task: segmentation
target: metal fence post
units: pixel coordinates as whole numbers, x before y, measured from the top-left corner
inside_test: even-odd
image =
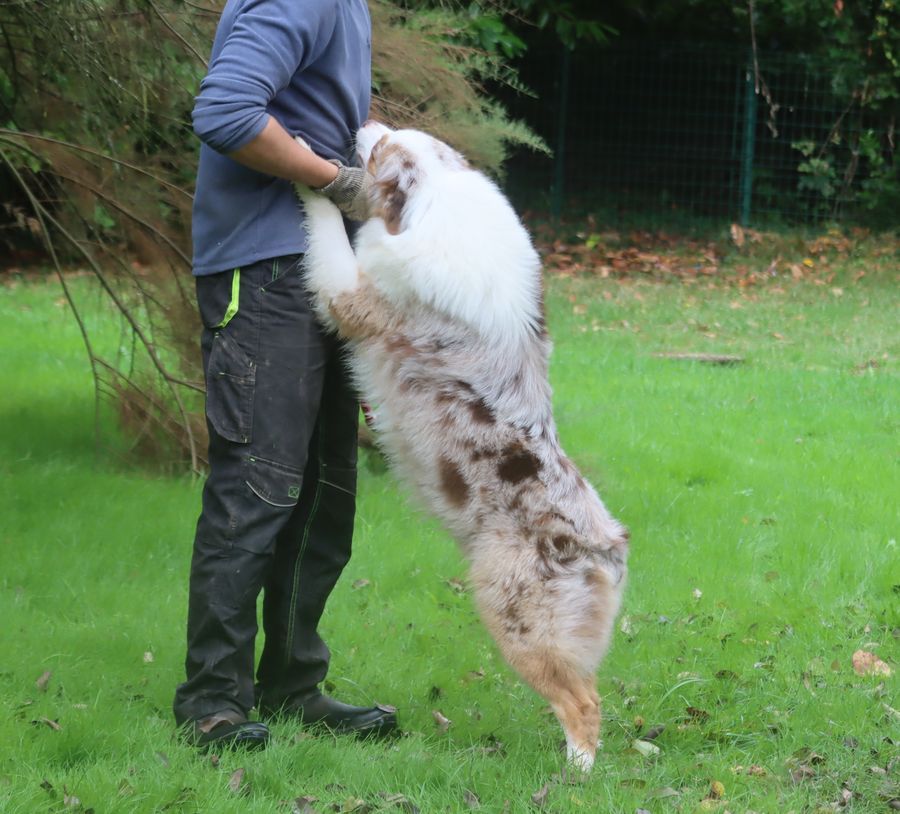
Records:
[[[746,65],[744,88],[744,123],[740,178],[740,221],[742,226],[748,226],[751,214],[754,160],[757,101],[753,66],[752,60]]]
[[[554,179],[551,206],[553,219],[558,221],[561,215],[564,191],[565,163],[565,147],[566,125],[569,96],[569,84],[571,60],[570,48],[563,44],[560,71],[556,140],[554,155]]]

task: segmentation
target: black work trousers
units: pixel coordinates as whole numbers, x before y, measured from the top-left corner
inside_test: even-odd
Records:
[[[350,556],[355,502],[358,405],[345,373],[339,340],[323,332],[312,311],[301,278],[300,255],[267,260],[234,271],[197,278],[197,297],[203,324],[202,347],[207,389],[206,417],[209,430],[209,475],[205,484],[191,563],[187,636],[186,681],[177,688],[174,704],[175,719],[182,724],[226,709],[246,716],[256,703],[272,707],[313,692],[326,675],[330,652],[316,630],[326,601]],[[257,632],[257,600],[262,590],[265,641],[254,684],[255,639]]]

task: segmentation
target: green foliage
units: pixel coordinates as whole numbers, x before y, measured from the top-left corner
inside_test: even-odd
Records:
[[[202,379],[196,346],[198,326],[190,277],[190,213],[199,142],[192,133],[190,114],[223,2],[185,3],[174,0],[67,0],[61,3],[33,2],[0,3],[0,176],[4,238],[13,232],[34,244],[36,235],[58,266],[79,264],[92,269],[131,335],[110,353],[99,351],[79,313],[99,392],[114,396],[123,423],[140,443],[155,437],[167,460],[175,451],[200,469],[205,429],[196,405]],[[484,88],[495,83],[518,86],[506,60],[522,46],[499,21],[461,8],[437,7],[414,15],[385,0],[373,0],[375,108],[387,122],[431,130],[460,148],[474,163],[498,175],[512,144],[547,149],[523,123],[513,121]]]
[[[805,158],[797,167],[801,174],[800,188],[816,193],[824,212],[839,197],[852,204],[856,198],[859,205],[877,218],[893,208],[900,197],[897,150],[892,136],[900,111],[900,7],[896,0],[869,0],[860,3],[829,0],[755,0],[757,32],[762,46],[776,38],[794,40],[798,49],[815,56],[830,78],[832,93],[846,106],[825,143],[809,146],[802,150]],[[883,136],[876,137],[875,122]],[[851,191],[859,187],[859,198]]]
[[[514,4],[541,29],[552,27],[558,39],[567,46],[571,47],[580,42],[585,43],[602,44],[618,32],[612,26],[596,18],[597,9],[586,3],[577,3],[570,0],[514,0]]]
[[[472,25],[472,18],[466,13],[440,6],[410,13],[390,3],[378,1],[371,4],[373,24],[373,82],[376,92],[373,107],[377,117],[395,126],[425,129],[461,150],[473,164],[495,175],[501,174],[503,163],[512,144],[547,151],[546,145],[528,126],[510,119],[505,109],[485,92],[485,86],[501,84],[523,91],[497,40],[492,41],[497,50],[484,50],[483,41],[486,29],[498,36],[499,29],[487,29]]]

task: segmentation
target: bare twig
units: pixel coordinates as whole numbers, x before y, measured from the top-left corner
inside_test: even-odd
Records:
[[[193,200],[193,195],[181,187],[134,164],[103,153],[99,151],[85,146],[31,132],[18,131],[0,127],[0,135],[7,137],[8,143],[14,146],[21,146],[16,144],[15,138],[22,138],[51,143],[91,155],[104,160],[124,167],[150,178],[168,189],[180,194],[189,200]]]
[[[146,0],[148,4],[163,24],[181,43],[204,67],[208,67],[208,62],[194,47],[191,43],[186,40],[169,22],[153,0]]]

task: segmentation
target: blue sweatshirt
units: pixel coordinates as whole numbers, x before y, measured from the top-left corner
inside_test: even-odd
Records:
[[[193,274],[204,275],[237,268],[267,258],[306,251],[301,209],[291,183],[248,169],[224,155],[247,144],[260,134],[272,115],[292,134],[302,136],[320,156],[350,162],[355,132],[367,117],[370,101],[371,27],[366,0],[228,0],[217,28],[208,73],[201,84],[193,112],[194,130],[202,141],[193,210]]]

